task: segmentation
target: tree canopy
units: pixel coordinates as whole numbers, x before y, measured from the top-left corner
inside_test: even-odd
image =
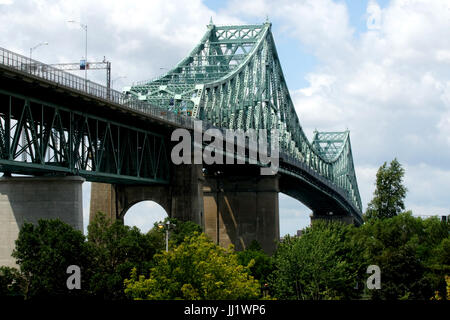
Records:
[[[358,279],[359,263],[357,248],[352,247],[349,239],[350,231],[353,226],[347,226],[337,222],[329,222],[317,220],[310,227],[306,228],[301,237],[286,237],[280,244],[274,256],[275,271],[271,283],[276,298],[283,299],[313,300],[326,299],[341,299],[354,297],[357,293],[354,289]]]
[[[388,167],[386,162],[379,168],[376,177],[376,187],[373,199],[369,202],[365,217],[366,220],[390,218],[395,216],[402,212],[405,208],[404,199],[406,195],[407,189],[403,184],[404,170],[400,163],[395,159],[393,159]]]
[[[162,300],[171,299],[181,299],[198,300],[209,299],[213,300],[226,299],[254,299],[259,297],[259,286],[258,281],[248,274],[248,267],[240,265],[237,257],[232,248],[225,249],[217,245],[207,238],[205,234],[195,232],[193,236],[188,237],[179,245],[168,252],[154,255],[155,265],[151,269],[148,279],[143,275],[138,276],[136,269],[132,271],[130,279],[125,280],[126,294],[134,299]]]
[[[24,223],[19,233],[18,239],[16,241],[16,247],[12,255],[16,259],[26,283],[24,294],[26,298],[82,294],[79,290],[68,291],[66,285],[66,281],[68,276],[66,272],[69,265],[76,265],[80,266],[83,272],[87,270],[89,259],[88,251],[86,247],[85,239],[82,233],[59,220],[47,220],[41,219],[36,226],[30,223]],[[83,287],[86,287],[85,278],[82,278]]]
[[[411,212],[406,212],[389,219],[381,219],[365,224],[356,230],[354,237],[355,241],[364,249],[362,256],[366,265],[374,264],[380,266],[382,283],[380,290],[371,290],[367,292],[370,298],[390,300],[399,299],[423,299],[428,300],[436,289],[445,293],[445,275],[450,273],[449,236],[450,224],[441,221],[437,218],[424,219],[413,217]]]

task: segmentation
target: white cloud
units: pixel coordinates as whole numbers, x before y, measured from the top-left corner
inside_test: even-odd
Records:
[[[373,30],[380,29],[381,27],[382,10],[381,9],[377,2],[373,0],[370,0],[367,7],[367,22],[366,22],[368,30]]]
[[[0,41],[0,46],[28,55],[29,48],[42,41],[50,42],[47,48],[39,48],[33,55],[37,59],[47,63],[76,62],[84,55],[85,32],[74,24],[67,23],[68,20],[75,20],[88,25],[88,59],[100,61],[105,57],[112,62],[112,76],[127,75],[128,83],[155,77],[161,73],[161,67],[173,67],[193,48],[205,31],[211,15],[216,23],[240,23],[238,19],[222,14],[218,14],[206,7],[200,0],[186,1],[115,1],[99,0],[93,6],[92,1],[84,0],[74,1],[26,0],[3,8],[0,14],[0,25],[3,35]],[[104,83],[105,77],[103,72],[91,72],[90,76],[93,80]]]

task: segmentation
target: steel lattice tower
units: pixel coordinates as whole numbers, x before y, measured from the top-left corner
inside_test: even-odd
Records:
[[[201,120],[207,121],[217,127],[231,129],[278,129],[280,133],[280,150],[284,153],[303,163],[339,188],[343,189],[353,205],[362,213],[362,208],[353,161],[349,132],[314,132],[313,142],[309,142],[300,124],[281,67],[271,29],[271,23],[267,22],[261,25],[216,26],[211,21],[204,36],[191,52],[172,69],[157,79],[141,82],[125,91],[130,98],[142,100],[176,113],[186,114]]]

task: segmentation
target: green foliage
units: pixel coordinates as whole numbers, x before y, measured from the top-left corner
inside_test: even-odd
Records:
[[[20,230],[15,249],[12,256],[16,258],[23,276],[26,284],[24,294],[25,298],[58,296],[83,294],[85,291],[75,290],[69,291],[66,286],[67,274],[67,267],[71,265],[76,265],[80,266],[82,273],[87,269],[88,259],[85,242],[85,238],[81,232],[64,223],[59,220],[39,220],[36,226],[30,223],[25,223]],[[82,288],[84,283],[82,278]]]
[[[232,249],[225,249],[215,244],[206,237],[206,235],[195,232],[192,236],[186,237],[184,242],[170,251],[155,255],[155,265],[151,270],[148,279],[144,275],[138,276],[137,270],[133,269],[130,279],[125,280],[126,287],[125,292],[128,296],[134,299],[164,300],[169,299],[188,299],[193,300],[210,299],[214,300],[223,299],[256,299],[259,294],[259,283],[247,274],[247,268],[239,264],[237,256]]]
[[[377,219],[381,219],[393,217],[397,215],[405,209],[404,200],[407,190],[403,183],[403,177],[405,172],[400,163],[395,158],[388,167],[386,162],[380,167],[376,175],[376,188],[374,192],[374,197],[368,206],[365,216],[365,220]]]
[[[199,225],[195,223],[190,221],[182,222],[172,218],[172,219],[176,225],[171,235],[170,240],[173,241],[173,245],[177,246],[178,245],[182,243],[185,239],[186,237],[190,237],[191,236],[195,233],[201,233],[202,229]]]
[[[0,269],[0,297],[11,296],[22,296],[26,289],[26,282],[19,270],[10,267],[2,266]]]
[[[445,292],[448,298],[450,266],[450,223],[441,222],[438,218],[421,219],[413,217],[411,211],[388,218],[371,219],[359,228],[334,222],[316,221],[299,237],[287,237],[279,246],[273,257],[266,256],[257,242],[252,242],[246,250],[235,253],[232,248],[225,249],[215,244],[204,235],[199,233],[200,226],[171,219],[169,252],[165,253],[165,229],[159,228],[157,223],[147,234],[142,234],[139,229],[125,226],[119,221],[111,222],[101,213],[96,216],[88,228],[88,240],[78,231],[58,220],[40,220],[37,225],[24,224],[19,234],[13,254],[21,270],[4,267],[0,267],[0,296],[22,295],[26,298],[85,295],[109,299],[258,299],[261,286],[269,282],[271,295],[279,299],[356,299],[360,298],[383,299],[445,299]],[[82,290],[67,290],[67,267],[72,264],[81,266]],[[378,265],[381,270],[381,290],[367,290],[365,286],[367,278],[366,270],[369,265]],[[356,291],[355,284],[363,284]]]
[[[358,294],[354,288],[358,279],[359,267],[358,249],[352,246],[353,242],[348,241],[353,227],[334,222],[316,221],[310,227],[305,229],[302,237],[286,237],[279,246],[274,256],[275,270],[271,283],[276,298],[285,299],[317,300],[322,299],[342,299],[354,297]]]
[[[163,249],[163,239],[160,233],[152,231],[147,234],[142,234],[138,228],[126,226],[120,221],[111,222],[103,213],[98,213],[88,227],[88,244],[92,262],[90,280],[89,286],[92,294],[107,299],[122,299],[126,298],[124,294],[123,280],[128,277],[132,268],[137,268],[138,272],[143,272],[149,269],[152,264],[153,255]]]
[[[251,275],[260,282],[261,286],[267,283],[270,275],[274,269],[272,258],[265,253],[260,246],[258,242],[253,241],[246,250],[241,251],[237,253],[239,263],[244,266],[250,266],[249,269]]]
[[[186,237],[192,236],[195,232],[200,233],[202,232],[202,228],[197,224],[193,222],[189,221],[184,222],[175,218],[171,218],[167,217],[164,221],[155,223],[154,228],[151,230],[158,231],[164,235],[167,227],[167,222],[171,223],[170,224],[169,231],[169,237],[170,247],[177,246],[183,242]],[[161,225],[165,226],[162,229],[157,226]]]
[[[423,220],[412,216],[410,211],[388,219],[375,220],[365,224],[358,229],[356,237],[358,242],[365,248],[363,257],[367,265],[374,264],[379,266],[381,270],[381,290],[370,290],[367,294],[373,299],[384,299],[388,300],[401,299],[428,299],[437,288],[445,288],[444,274],[449,271],[448,264],[448,254],[445,250],[449,237],[448,224],[432,218]]]

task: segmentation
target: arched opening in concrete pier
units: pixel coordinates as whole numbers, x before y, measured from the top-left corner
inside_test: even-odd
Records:
[[[153,227],[155,222],[159,222],[163,220],[169,216],[163,207],[157,203],[153,201],[140,201],[129,208],[126,213],[124,217],[124,224],[130,226],[136,226],[144,233],[148,232]]]

